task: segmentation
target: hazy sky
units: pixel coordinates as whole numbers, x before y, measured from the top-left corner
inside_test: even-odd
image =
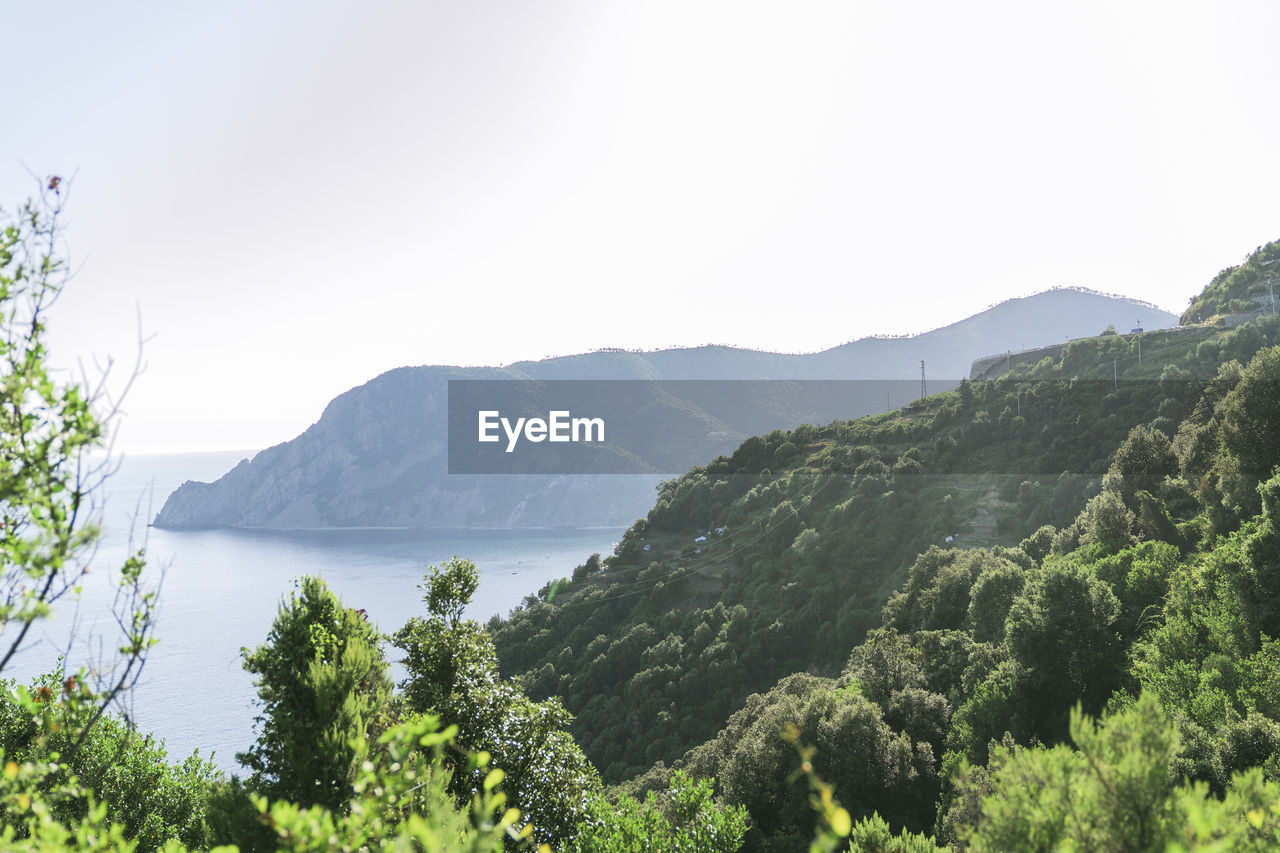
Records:
[[[0,124],[0,204],[9,210],[36,186],[27,172],[76,174],[68,241],[81,271],[52,316],[56,356],[132,359],[140,311],[149,366],[131,394],[120,446],[131,451],[261,447],[291,438],[315,420],[330,397],[401,364],[495,364],[610,346],[646,348],[713,342],[807,352],[870,334],[916,332],[952,322],[997,301],[1065,284],[1135,296],[1179,312],[1215,272],[1280,234],[1279,3],[1259,2],[690,2],[424,2],[0,3],[5,104]]]

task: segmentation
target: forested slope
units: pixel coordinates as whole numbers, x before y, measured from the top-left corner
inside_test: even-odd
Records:
[[[663,485],[653,510],[629,530],[613,556],[588,562],[491,627],[504,671],[517,675],[533,696],[557,695],[576,716],[574,734],[607,779],[620,781],[653,767],[631,786],[640,791],[663,781],[673,761],[699,776],[715,775],[719,795],[752,811],[751,845],[786,845],[812,833],[802,785],[784,783],[795,752],[775,736],[780,725],[794,722],[819,750],[815,764],[857,812],[959,844],[982,820],[981,796],[1030,744],[1071,743],[1071,708],[1150,722],[1150,708],[1135,703],[1143,691],[1179,724],[1168,767],[1226,792],[1233,772],[1264,764],[1279,745],[1273,638],[1280,632],[1274,523],[1276,484],[1264,489],[1280,453],[1280,320],[1263,315],[1240,327],[1206,326],[1143,336],[1140,362],[1137,335],[1109,335],[1073,343],[1054,358],[920,401],[898,412],[749,439],[736,452]]]

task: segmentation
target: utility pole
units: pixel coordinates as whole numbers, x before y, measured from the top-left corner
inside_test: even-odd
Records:
[[[1113,386],[1114,390],[1118,390],[1118,361],[1113,359]]]
[[[922,400],[927,396],[926,391],[925,365],[925,361],[921,360],[920,367],[921,365],[921,392],[920,399]]]
[[[1269,276],[1266,281],[1268,289],[1269,299],[1272,311],[1272,314],[1276,314],[1277,310],[1275,296],[1273,290],[1273,279]]]
[[[1018,383],[1017,390],[1017,413],[1018,417],[1021,417],[1021,403],[1022,383]]]
[[[1138,322],[1137,331],[1138,336],[1137,343],[1137,348],[1138,364],[1141,365],[1142,359],[1141,349],[1142,331],[1141,321],[1138,317],[1137,324]]]

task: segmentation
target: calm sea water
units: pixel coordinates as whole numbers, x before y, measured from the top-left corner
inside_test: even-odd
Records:
[[[22,680],[51,668],[66,650],[73,667],[86,663],[105,671],[120,636],[110,612],[117,571],[132,542],[146,546],[149,573],[161,586],[157,634],[161,642],[152,650],[130,704],[139,727],[165,740],[172,761],[198,750],[228,772],[239,770],[233,755],[252,744],[256,696],[250,675],[241,669],[239,649],[263,643],[282,598],[293,589],[295,579],[308,574],[323,577],[348,606],[362,608],[387,633],[426,610],[417,587],[428,566],[458,554],[477,563],[481,580],[468,614],[484,623],[493,614],[504,614],[549,581],[567,575],[593,552],[609,554],[622,529],[455,531],[343,530],[339,531],[269,532],[225,530],[170,531],[145,528],[167,495],[184,480],[215,480],[247,453],[208,453],[128,457],[107,484],[103,512],[103,534],[79,603],[61,602],[52,619],[37,624],[25,649],[3,674]]]

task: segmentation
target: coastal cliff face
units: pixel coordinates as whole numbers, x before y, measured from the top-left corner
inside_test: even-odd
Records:
[[[517,364],[504,368],[407,367],[394,369],[333,399],[316,423],[294,439],[247,458],[214,483],[187,482],[170,495],[153,523],[160,528],[239,527],[286,529],[350,527],[483,528],[625,526],[644,514],[653,503],[658,476],[540,475],[468,476],[447,474],[447,400],[449,379],[919,379],[919,360],[928,361],[930,377],[957,379],[968,374],[971,360],[984,355],[1096,334],[1110,324],[1124,326],[1140,315],[1148,329],[1176,325],[1175,315],[1132,302],[1081,291],[1058,290],[1004,303],[956,324],[914,337],[865,339],[809,355],[786,355],[712,346],[650,353],[602,352]],[[749,425],[759,432],[798,425],[800,413],[778,412],[778,423]],[[883,407],[876,408],[840,414],[851,418]]]
[[[658,477],[514,476],[448,476],[444,429],[449,378],[522,378],[515,371],[401,367],[337,397],[326,408],[319,421],[295,439],[245,459],[215,483],[186,482],[169,497],[155,520],[156,526],[173,528],[230,526],[284,529],[351,527],[554,527],[572,518],[575,526],[615,526],[629,524],[651,504]]]

